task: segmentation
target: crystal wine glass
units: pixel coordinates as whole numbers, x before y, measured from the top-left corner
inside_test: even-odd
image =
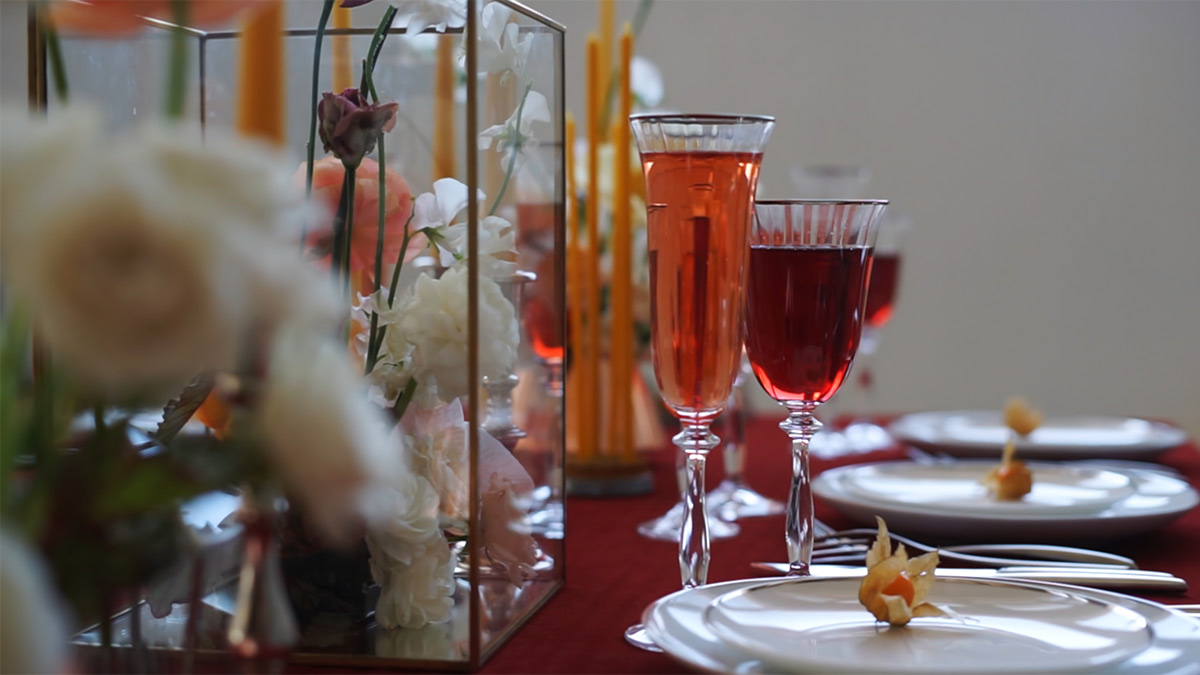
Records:
[[[655,375],[662,399],[683,428],[672,440],[686,456],[687,487],[685,491],[683,524],[679,532],[679,565],[684,589],[706,584],[709,561],[709,527],[705,505],[704,473],[707,453],[720,443],[709,427],[728,401],[740,365],[743,337],[742,313],[749,251],[747,244],[762,153],[774,125],[774,118],[758,116],[648,114],[630,116],[645,175],[651,306],[651,347]],[[640,625],[626,632],[627,640],[640,647],[649,644]]]
[[[879,343],[882,329],[892,317],[898,292],[904,239],[913,225],[910,216],[890,208],[880,226],[874,254],[864,318],[863,331],[856,368],[856,375],[848,384],[860,394],[852,399],[856,404],[852,411],[855,415],[844,431],[848,452],[868,452],[892,446],[893,440],[887,430],[866,416],[873,408],[874,376],[872,366]]]
[[[808,467],[809,442],[821,423],[813,416],[816,409],[836,392],[848,374],[859,343],[876,228],[887,202],[874,200],[785,200],[757,202],[750,234],[749,278],[746,295],[746,350],[757,379],[769,395],[788,409],[790,415],[779,425],[792,440],[793,472],[786,513],[786,539],[791,575],[807,575],[813,546],[813,505]]]

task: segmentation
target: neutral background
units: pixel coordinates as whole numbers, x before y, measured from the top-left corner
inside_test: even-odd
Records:
[[[787,169],[800,164],[856,163],[872,169],[871,193],[889,199],[914,217],[896,317],[886,330],[878,358],[876,406],[883,411],[995,407],[1018,392],[1051,413],[1128,414],[1172,419],[1200,436],[1200,62],[1200,2],[1115,2],[658,0],[637,50],[658,64],[666,77],[666,106],[683,111],[770,113],[779,119],[766,154],[759,194],[784,198],[792,193]],[[568,103],[582,117],[583,41],[596,24],[597,4],[584,0],[531,0],[530,5],[568,25]],[[24,1],[1,0],[0,93],[7,102],[25,96]],[[631,18],[637,3],[618,2],[619,18]]]

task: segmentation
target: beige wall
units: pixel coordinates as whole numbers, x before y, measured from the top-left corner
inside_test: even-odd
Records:
[[[638,50],[661,66],[667,79],[667,105],[679,110],[768,112],[780,120],[763,164],[762,195],[789,195],[788,167],[814,163],[862,163],[873,169],[873,193],[890,198],[916,220],[896,317],[884,335],[878,363],[879,409],[893,410],[996,407],[1010,394],[1022,393],[1051,412],[1141,415],[1174,419],[1200,436],[1200,210],[1195,199],[1200,187],[1200,2],[1023,2],[658,0]],[[531,5],[568,24],[569,107],[582,112],[582,42],[596,20],[596,4],[585,0],[531,0]],[[24,2],[0,0],[3,22],[0,91],[5,99],[24,95]],[[636,2],[620,0],[619,17],[632,17]]]

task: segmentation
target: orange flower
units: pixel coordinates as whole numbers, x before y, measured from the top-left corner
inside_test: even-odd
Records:
[[[132,34],[148,26],[142,17],[157,19],[170,22],[173,17],[171,0],[56,0],[50,5],[49,18],[58,30],[75,34],[99,36],[122,36]],[[258,0],[191,0],[188,5],[188,25],[192,27],[211,27],[228,23],[243,11],[260,8],[266,4]]]
[[[355,174],[355,196],[351,253],[351,271],[373,275],[378,233],[378,163],[370,159],[363,159]],[[384,255],[385,269],[395,262],[403,244],[404,227],[412,211],[412,198],[410,188],[404,179],[391,168],[385,172],[385,212]],[[336,211],[345,173],[342,163],[336,157],[328,156],[317,161],[314,166],[313,181],[313,201],[324,204],[331,214]],[[328,264],[332,232],[332,218],[320,227],[310,228],[306,244],[311,250],[320,252],[318,258]],[[302,165],[296,177],[302,183],[304,179],[304,168]],[[414,237],[410,247],[416,246],[418,237]]]

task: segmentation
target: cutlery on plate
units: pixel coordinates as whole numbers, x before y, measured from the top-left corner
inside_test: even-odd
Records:
[[[1124,569],[1107,567],[1073,568],[1034,566],[1012,566],[997,568],[936,568],[935,573],[938,577],[957,578],[1034,580],[1077,585],[1104,589],[1156,591],[1183,593],[1189,588],[1185,580],[1165,572]],[[866,575],[866,568],[859,566],[814,564],[810,566],[810,574],[815,577],[862,576]],[[788,563],[754,562],[752,568],[777,574],[787,574],[789,567]]]
[[[1129,558],[1100,551],[1063,546],[1024,544],[987,544],[941,547],[933,547],[893,533],[888,533],[892,540],[918,552],[939,551],[939,557],[947,561],[968,565],[986,567],[1026,566],[1074,568],[1082,567],[1092,568],[1137,569],[1136,562]],[[850,563],[862,561],[868,548],[874,543],[877,533],[874,529],[863,528],[831,532],[815,539],[812,560],[819,563]]]

